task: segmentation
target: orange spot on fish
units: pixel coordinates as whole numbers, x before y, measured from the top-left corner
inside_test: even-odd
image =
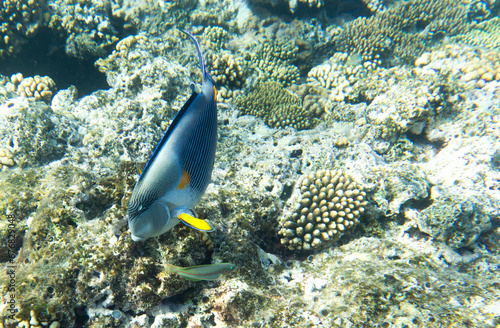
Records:
[[[217,99],[217,91],[215,86],[213,87],[214,93],[214,101],[218,100]]]
[[[190,179],[189,174],[186,170],[183,170],[183,176],[181,178],[179,185],[177,186],[177,190],[181,190],[185,188],[189,183]]]

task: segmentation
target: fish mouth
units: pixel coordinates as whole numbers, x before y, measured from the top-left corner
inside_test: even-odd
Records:
[[[131,231],[131,239],[135,242],[139,241],[143,241],[147,239],[145,238],[134,235]]]
[[[179,220],[171,218],[170,211],[166,205],[156,200],[149,208],[139,215],[129,216],[129,231],[131,232],[131,236],[134,241],[139,241],[158,236],[171,229],[179,222]]]

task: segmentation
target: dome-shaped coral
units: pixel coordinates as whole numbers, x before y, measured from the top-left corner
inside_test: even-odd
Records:
[[[42,77],[38,75],[31,77],[23,78],[21,73],[13,75],[11,79],[13,84],[17,86],[17,90],[18,94],[24,97],[29,98],[34,98],[37,100],[43,100],[47,102],[50,102],[54,93],[56,88],[55,83],[50,77],[46,76]]]
[[[324,247],[338,238],[343,234],[351,230],[359,222],[359,218],[364,211],[367,203],[365,199],[366,195],[362,188],[348,175],[340,170],[320,170],[303,177],[299,183],[300,195],[295,205],[295,209],[291,215],[285,215],[281,221],[281,228],[278,233],[281,237],[281,243],[292,250],[308,250]]]

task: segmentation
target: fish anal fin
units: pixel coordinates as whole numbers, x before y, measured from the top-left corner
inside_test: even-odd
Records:
[[[192,228],[196,230],[209,232],[215,230],[212,226],[208,221],[196,218],[192,216],[187,213],[183,213],[178,216],[179,220],[183,223]]]
[[[203,281],[203,279],[197,279],[184,276],[183,277],[183,278],[194,282]]]

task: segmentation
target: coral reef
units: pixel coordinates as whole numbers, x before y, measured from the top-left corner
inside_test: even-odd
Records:
[[[290,12],[294,13],[300,4],[301,5],[305,5],[312,8],[321,8],[324,4],[322,0],[290,0],[288,1]]]
[[[396,58],[404,61],[411,62],[426,49],[427,45],[432,38],[441,35],[451,36],[466,32],[471,27],[467,24],[469,5],[463,1],[459,2],[450,0],[443,1],[439,0],[412,0],[370,17],[361,17],[347,24],[344,30],[334,37],[334,44],[337,51],[351,52],[362,55],[364,61],[369,60],[389,60]]]
[[[197,2],[193,0],[179,1],[150,1],[146,2],[139,0],[105,0],[105,4],[111,9],[111,21],[115,23],[121,23],[117,25],[120,29],[123,22],[123,29],[133,34],[139,31],[148,35],[156,36],[160,36],[171,28],[176,25],[182,26],[190,21],[189,15],[190,11]]]
[[[376,130],[376,134],[382,138],[388,140],[393,140],[406,131],[410,130],[419,135],[423,128],[434,120],[439,115],[453,109],[452,105],[460,100],[453,96],[456,92],[455,85],[423,83],[418,83],[415,84],[402,85],[398,90],[390,89],[382,96],[377,96],[370,104],[366,110],[368,117]],[[411,76],[405,76],[407,81],[411,81]],[[402,93],[406,96],[401,97]]]
[[[35,311],[31,310],[29,315],[26,319],[19,322],[18,323],[16,327],[33,328],[47,327],[50,328],[60,328],[61,324],[57,321],[48,320],[44,321],[39,321],[35,312]],[[2,323],[0,323],[0,327],[4,327]],[[8,324],[6,322],[7,326],[8,328]]]
[[[470,19],[476,22],[482,22],[486,20],[491,18],[497,14],[500,8],[500,3],[496,0],[472,0],[469,4],[469,19]]]
[[[46,76],[41,77],[37,75],[33,77],[24,78],[18,83],[14,82],[15,86],[17,84],[17,88],[18,92],[21,96],[28,97],[32,97],[36,100],[43,100],[50,103],[51,100],[56,88],[55,83],[50,77]],[[19,76],[16,77],[19,79]]]
[[[283,217],[280,224],[281,228],[278,233],[283,238],[279,241],[291,250],[308,251],[314,249],[323,248],[344,234],[350,232],[359,221],[359,217],[364,213],[366,204],[365,198],[366,194],[361,187],[346,174],[340,170],[319,170],[308,175],[299,182],[301,196],[294,205],[293,215]]]
[[[10,167],[8,166],[14,166],[15,164],[13,156],[13,154],[7,149],[0,148],[0,169],[4,166]]]
[[[291,88],[302,100],[302,105],[306,110],[312,117],[321,118],[325,113],[330,114],[333,106],[333,102],[330,98],[329,90],[327,90],[321,87],[312,87],[308,84],[303,84],[296,88]]]
[[[162,94],[171,96],[172,89],[169,85],[174,86],[178,85],[180,76],[186,73],[186,69],[174,62],[170,62],[165,56],[178,56],[185,51],[179,45],[178,49],[167,52],[170,43],[179,43],[181,39],[179,30],[171,30],[163,39],[152,37],[149,38],[141,34],[134,36],[130,36],[119,41],[115,48],[109,56],[96,61],[96,67],[107,76],[107,81],[109,85],[124,92],[127,96],[132,95],[136,95],[145,90],[152,88],[157,92],[157,97],[161,97]],[[187,78],[181,83],[190,83]],[[162,86],[157,84],[158,80],[162,82]]]
[[[456,112],[461,101],[460,92],[466,87],[463,82],[456,79],[450,79],[450,73],[458,76],[450,64],[442,65],[441,73],[430,69],[418,70],[401,67],[386,69],[379,67],[377,69],[364,71],[365,77],[356,81],[353,85],[345,83],[346,87],[342,90],[342,94],[335,92],[329,94],[328,99],[331,103],[331,107],[326,110],[329,120],[336,121],[340,120],[345,121],[370,122],[370,133],[385,140],[395,141],[402,134],[409,131],[418,135],[439,116]],[[308,84],[317,85],[319,81],[310,77]],[[344,64],[339,70],[349,70],[350,66]],[[382,147],[376,147],[381,155],[385,152]],[[355,104],[357,107],[347,106],[344,102]],[[450,56],[455,51],[450,49]],[[334,101],[342,99],[344,96],[343,102]],[[446,52],[441,51],[444,57]]]
[[[395,0],[362,0],[366,5],[369,10],[375,13],[383,12],[383,11],[387,10],[390,6],[394,4]]]
[[[310,84],[314,87],[318,86],[332,91],[331,92],[329,98],[333,101],[341,102],[346,99],[349,100],[349,95],[353,88],[356,88],[356,83],[362,79],[366,78],[368,70],[372,70],[376,69],[375,63],[370,62],[360,63],[360,58],[356,58],[356,56],[350,56],[345,53],[335,53],[329,60],[328,62],[314,67],[308,72],[307,81]]]
[[[48,0],[37,1],[23,0],[5,0],[0,3],[0,30],[2,37],[0,40],[0,60],[17,53],[20,49],[26,38],[30,38],[34,36],[40,28],[44,25],[45,14],[48,9]]]
[[[40,101],[31,102],[27,99],[19,98],[14,98],[1,105],[0,109],[6,117],[0,125],[0,143],[8,146],[10,151],[14,154],[17,164],[22,167],[34,166],[52,161],[61,158],[64,154],[68,146],[74,144],[80,140],[80,137],[75,122],[69,118],[54,112],[50,106]]]
[[[442,74],[448,74],[458,78],[462,81],[467,83],[467,85],[482,88],[491,82],[500,80],[500,56],[497,51],[488,49],[477,49],[474,47],[451,45],[442,49],[422,54],[415,62],[416,67],[422,67],[424,72],[438,71]]]
[[[235,23],[234,19],[235,19],[241,4],[230,0],[207,0],[203,2],[198,2],[190,0],[185,2],[191,2],[191,6],[185,6],[186,10],[191,7],[192,9],[189,13],[189,22],[194,25],[211,26],[220,26],[225,28],[234,27]],[[224,11],[219,9],[224,8]]]
[[[413,165],[409,164],[397,163],[398,164],[382,165],[377,167],[368,172],[364,176],[364,182],[372,191],[371,199],[377,204],[377,210],[381,212],[386,217],[397,216],[404,207],[404,204],[411,201],[423,202],[430,197],[430,184],[424,171]]]
[[[275,316],[260,321],[265,325],[277,327],[284,323],[302,327],[315,326],[342,327],[363,324],[386,327],[401,326],[414,327],[418,326],[461,325],[466,321],[474,325],[497,325],[495,305],[499,292],[495,281],[499,274],[492,271],[490,266],[498,261],[492,256],[487,256],[482,260],[477,262],[449,251],[449,249],[437,247],[423,240],[415,240],[404,235],[387,238],[362,238],[328,252],[323,252],[309,257],[303,261],[290,261],[276,279],[273,285],[279,298],[286,300],[287,305],[275,310]],[[468,274],[463,274],[454,263],[466,261],[465,266],[479,268],[483,266],[491,269],[482,270],[487,275],[471,279]],[[441,302],[442,297],[456,300],[456,302]],[[476,295],[472,299],[468,294]]]
[[[500,17],[494,17],[478,24],[472,29],[466,33],[455,36],[453,39],[455,41],[470,45],[475,46],[487,47],[493,49],[497,49],[500,45]]]
[[[432,236],[436,239],[444,242],[452,248],[461,248],[469,246],[475,242],[481,233],[490,229],[491,227],[490,217],[476,204],[471,200],[462,200],[455,197],[451,198],[442,195],[439,197],[431,197],[435,200],[432,205],[426,208],[419,213],[416,219],[418,223],[419,230]]]
[[[104,56],[107,52],[107,48],[113,45],[119,40],[117,36],[118,32],[116,28],[113,24],[113,18],[110,11],[110,1],[97,1],[93,0],[77,1],[56,0],[51,6],[52,10],[48,24],[49,27],[66,35],[66,54],[82,59]]]
[[[10,79],[6,77],[5,78],[3,83],[8,90],[15,91],[19,95],[26,98],[31,98],[35,100],[41,100],[47,103],[51,102],[53,94],[55,94],[56,88],[55,83],[50,77],[46,76],[40,77],[42,76],[37,75],[33,77],[26,77],[25,79],[21,73],[17,73],[12,75]]]
[[[0,76],[0,254],[0,327],[11,327],[257,327],[478,327],[499,325],[500,235],[500,172],[499,168],[500,108],[499,60],[494,37],[489,45],[470,46],[466,32],[477,27],[494,32],[500,1],[489,0],[463,2],[366,0],[356,2],[361,11],[349,11],[337,1],[269,1],[261,9],[242,1],[233,1],[51,0],[44,13],[57,13],[38,22],[37,29],[49,22],[78,57],[102,55],[95,65],[108,79],[110,88],[79,97],[75,86],[60,91],[44,99],[21,96],[23,75]],[[189,95],[191,80],[199,86],[200,72],[192,44],[178,29],[189,29],[199,38],[207,61],[226,84],[219,91],[219,104],[218,147],[211,183],[195,210],[198,217],[211,220],[217,229],[205,235],[180,224],[160,237],[133,243],[126,225],[127,203],[138,176],[137,163],[145,162]],[[216,282],[193,282],[165,271],[166,263],[183,266],[223,262],[234,262],[236,269]],[[2,26],[13,30],[13,21],[28,25],[36,19],[28,12],[24,16],[0,17]],[[6,311],[11,294],[6,291],[11,279],[15,279],[17,314],[11,319]],[[331,23],[372,12],[370,17],[355,19],[343,31]],[[18,0],[30,10],[48,3]],[[14,278],[6,270],[11,258],[17,269]],[[5,34],[15,54],[19,46]],[[295,14],[288,13],[289,4],[297,4]],[[401,65],[401,58],[416,65]],[[114,45],[112,41],[132,32]],[[309,4],[323,6],[315,11]]]
[[[209,26],[204,29],[201,39],[201,43],[208,46],[216,51],[220,51],[228,40],[229,36],[228,32],[220,26]]]
[[[176,276],[162,277],[162,261],[152,259],[168,258],[170,263],[192,265],[204,259],[209,248],[206,244],[206,237],[188,228],[181,228],[175,235],[167,236],[155,246],[151,244],[146,248],[131,241],[130,237],[117,239],[115,235],[126,225],[123,216],[134,180],[126,177],[135,169],[134,165],[123,166],[111,176],[97,176],[69,165],[48,170],[43,180],[29,180],[33,185],[29,186],[41,201],[34,211],[28,211],[32,218],[25,233],[16,263],[19,269],[16,278],[20,283],[16,292],[24,296],[18,300],[21,311],[15,316],[20,320],[29,320],[29,311],[34,311],[39,321],[58,320],[68,327],[74,324],[75,314],[72,309],[81,304],[99,307],[111,300],[120,308],[152,308],[160,298],[172,296],[193,284]],[[19,187],[16,179],[6,180],[5,188]],[[13,198],[4,197],[0,209],[5,207]],[[127,292],[131,297],[123,298],[122,286],[126,286]],[[185,241],[180,244],[165,242],[181,238]],[[92,220],[106,212],[105,220]]]
[[[268,4],[274,7],[282,6],[288,6],[290,13],[294,13],[298,10],[307,8],[318,9],[323,7],[326,3],[334,1],[329,0],[254,0],[252,1],[258,4]]]
[[[208,58],[207,62],[207,66],[210,70],[210,73],[219,86],[224,86],[228,88],[239,88],[244,84],[243,70],[240,64],[240,58],[233,56],[231,52],[227,51],[223,51],[212,55]]]
[[[272,127],[284,127],[291,126],[299,130],[311,128],[311,123],[309,115],[301,105],[300,98],[283,88],[281,84],[277,82],[258,82],[254,88],[247,94],[242,96],[237,99],[237,107],[241,110],[241,114],[248,114],[263,118],[266,124]]]
[[[279,82],[285,86],[295,83],[299,76],[299,69],[291,63],[296,57],[298,49],[293,40],[286,40],[280,39],[272,40],[266,39],[262,44],[253,61],[255,67],[259,69],[263,79],[269,80],[268,79]]]

